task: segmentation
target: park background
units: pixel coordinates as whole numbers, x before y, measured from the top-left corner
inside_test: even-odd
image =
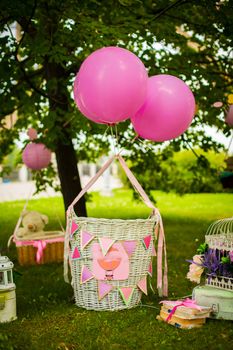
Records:
[[[232,156],[231,140],[232,128],[224,121],[231,102],[233,79],[232,21],[233,13],[231,1],[166,1],[96,0],[82,1],[66,0],[61,2],[53,0],[45,1],[10,1],[1,0],[0,29],[1,33],[0,84],[0,134],[1,192],[13,184],[12,171],[18,172],[22,165],[22,148],[29,142],[26,133],[29,126],[37,129],[39,138],[54,153],[54,160],[48,168],[38,173],[29,174],[29,178],[36,186],[38,193],[30,200],[28,208],[47,214],[50,220],[48,228],[53,228],[58,225],[57,215],[65,226],[65,209],[81,189],[82,175],[81,165],[95,164],[99,167],[105,157],[114,151],[113,138],[117,137],[118,147],[125,149],[124,155],[129,166],[161,212],[164,222],[167,244],[169,271],[169,298],[177,299],[190,294],[195,285],[186,279],[189,264],[185,261],[193,256],[199,244],[203,242],[205,233],[209,225],[215,220],[232,216],[233,198],[231,186],[224,187],[222,181],[224,172],[232,172],[231,163],[224,162]],[[15,265],[18,321],[0,325],[0,349],[141,349],[179,349],[183,348],[200,349],[231,349],[233,342],[232,322],[221,320],[209,320],[205,326],[197,330],[182,331],[157,321],[156,317],[159,312],[159,297],[151,292],[142,299],[142,306],[132,310],[113,313],[98,313],[79,309],[74,305],[72,288],[63,281],[62,263],[31,267],[18,266],[16,251],[14,245],[7,251],[7,242],[13,231],[28,194],[24,187],[22,195],[24,200],[7,196],[0,204],[0,252],[9,256]],[[74,102],[72,92],[74,79],[84,59],[92,52],[104,46],[118,46],[126,48],[138,55],[147,68],[150,76],[163,73],[174,75],[186,82],[194,93],[197,107],[195,116],[189,129],[179,137],[166,143],[155,143],[137,139],[132,143],[135,134],[129,122],[119,123],[113,133],[104,125],[96,124],[81,115]],[[138,201],[118,167],[115,173],[123,186],[115,189],[103,188],[80,202],[76,209],[79,214],[97,217],[122,218],[148,217],[148,210]],[[215,107],[215,103],[221,101],[221,107]]]

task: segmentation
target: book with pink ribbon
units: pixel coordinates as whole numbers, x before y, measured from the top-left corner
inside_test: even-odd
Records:
[[[174,301],[170,300],[165,300],[160,302],[162,305],[159,316],[157,316],[157,319],[168,323],[178,328],[186,328],[188,329],[202,326],[210,315],[211,309],[210,307],[202,306],[197,304],[195,300],[187,298],[188,299]]]

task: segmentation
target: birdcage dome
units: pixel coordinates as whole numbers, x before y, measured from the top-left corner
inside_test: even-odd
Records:
[[[233,217],[229,218],[227,218],[216,221],[210,225],[208,229],[207,230],[205,237],[205,241],[211,249],[216,249],[228,251],[232,251],[233,249]]]

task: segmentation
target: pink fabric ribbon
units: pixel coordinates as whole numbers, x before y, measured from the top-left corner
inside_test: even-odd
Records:
[[[47,243],[53,243],[60,242],[64,242],[64,237],[58,237],[54,238],[45,240],[18,240],[14,239],[15,243],[17,247],[23,246],[27,246],[31,245],[36,248],[37,248],[36,257],[36,262],[39,264],[41,261],[43,256],[43,252],[46,247]]]
[[[36,262],[39,264],[41,261],[43,256],[43,252],[46,247],[47,244],[46,241],[38,240],[39,241],[34,241],[33,246],[37,248],[36,257]]]
[[[168,322],[172,317],[178,307],[183,306],[189,308],[198,309],[196,310],[201,310],[201,307],[198,305],[197,305],[195,300],[188,298],[187,298],[182,301],[183,300],[179,300],[175,302],[171,301],[161,301],[160,303],[166,304],[167,305],[171,305],[169,304],[173,303],[175,304],[171,311],[166,319],[166,322]]]

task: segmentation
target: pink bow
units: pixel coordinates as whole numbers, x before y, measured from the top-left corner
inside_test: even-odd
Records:
[[[166,319],[166,322],[168,322],[171,318],[175,312],[178,307],[182,306],[190,308],[195,308],[193,309],[201,310],[201,307],[198,305],[196,305],[196,301],[192,299],[188,298],[187,298],[182,301],[183,300],[178,300],[174,302],[172,301],[162,301],[159,303],[168,304],[166,305],[171,305],[172,302],[174,305],[174,306]]]
[[[46,241],[38,240],[39,241],[34,241],[32,246],[37,248],[36,256],[36,260],[38,264],[40,263],[43,256],[43,251],[46,247],[47,244]]]

